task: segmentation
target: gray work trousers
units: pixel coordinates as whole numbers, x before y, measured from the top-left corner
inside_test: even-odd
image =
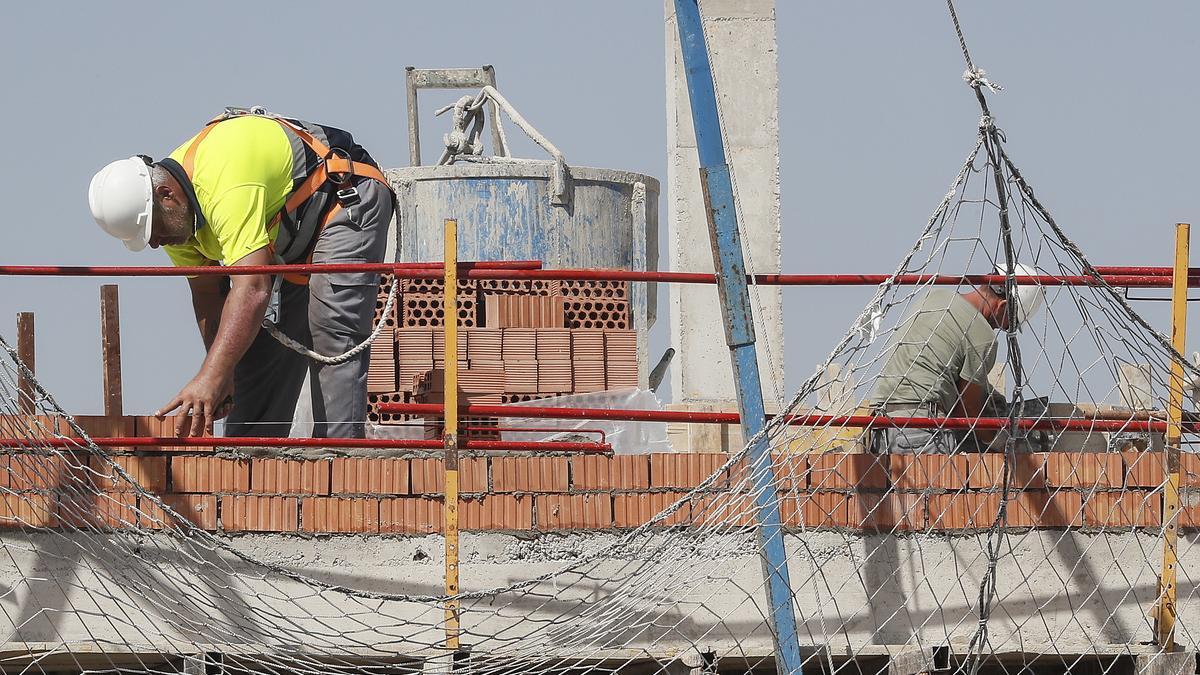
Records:
[[[948,454],[977,451],[974,436],[968,432],[948,429],[908,428],[881,428],[874,431],[873,448],[876,453],[903,454]],[[897,405],[889,408],[887,414],[900,417],[923,417],[936,416],[935,412],[926,405],[915,405],[911,407]]]
[[[235,369],[233,408],[225,423],[226,436],[288,436],[304,379],[309,378],[314,437],[360,438],[365,435],[369,349],[339,365],[321,365],[279,343],[262,329]],[[357,273],[312,274],[308,286],[282,282],[278,325],[284,333],[320,354],[332,356],[344,353],[367,338],[371,331],[379,280],[378,273]],[[391,193],[375,180],[360,178],[355,182],[362,202],[339,211],[320,232],[313,252],[312,263],[365,263],[382,261],[393,205]]]

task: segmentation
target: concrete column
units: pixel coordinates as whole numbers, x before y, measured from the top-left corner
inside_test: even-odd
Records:
[[[774,0],[704,0],[702,10],[725,134],[727,156],[732,166],[747,266],[755,274],[780,271],[780,229],[777,70]],[[665,0],[668,154],[669,270],[711,273],[714,268],[698,170],[698,158],[672,0]],[[671,345],[678,352],[670,371],[676,403],[728,401],[732,410],[736,392],[715,286],[672,285],[670,292]],[[789,396],[784,387],[781,295],[777,286],[752,289],[759,360],[768,409],[778,398]]]

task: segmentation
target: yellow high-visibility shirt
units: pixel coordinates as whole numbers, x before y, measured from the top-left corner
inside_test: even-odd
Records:
[[[195,155],[192,184],[202,217],[201,226],[185,244],[162,247],[176,266],[208,265],[214,263],[232,265],[247,255],[274,242],[278,233],[278,225],[268,232],[267,226],[284,204],[293,187],[293,154],[290,142],[281,125],[276,120],[252,115],[246,115],[219,122],[200,144]],[[194,136],[169,155],[180,163]]]

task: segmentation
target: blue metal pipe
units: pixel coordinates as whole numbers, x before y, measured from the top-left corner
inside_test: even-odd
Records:
[[[766,419],[756,352],[754,328],[744,260],[729,169],[726,158],[712,73],[704,36],[698,0],[675,0],[676,15],[693,119],[719,293],[736,384],[744,439],[754,439],[764,427]],[[770,623],[775,643],[777,673],[781,675],[800,675],[802,665],[776,486],[767,440],[764,436],[751,443],[750,452],[755,484],[757,529],[768,595]]]

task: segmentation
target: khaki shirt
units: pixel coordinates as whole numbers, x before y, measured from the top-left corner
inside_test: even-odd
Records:
[[[963,380],[990,390],[987,377],[995,362],[997,346],[995,331],[977,308],[952,289],[936,289],[928,292],[916,305],[915,309],[896,328],[884,356],[886,360],[871,397],[873,404],[933,404],[941,414],[949,414],[959,400],[958,381]]]

